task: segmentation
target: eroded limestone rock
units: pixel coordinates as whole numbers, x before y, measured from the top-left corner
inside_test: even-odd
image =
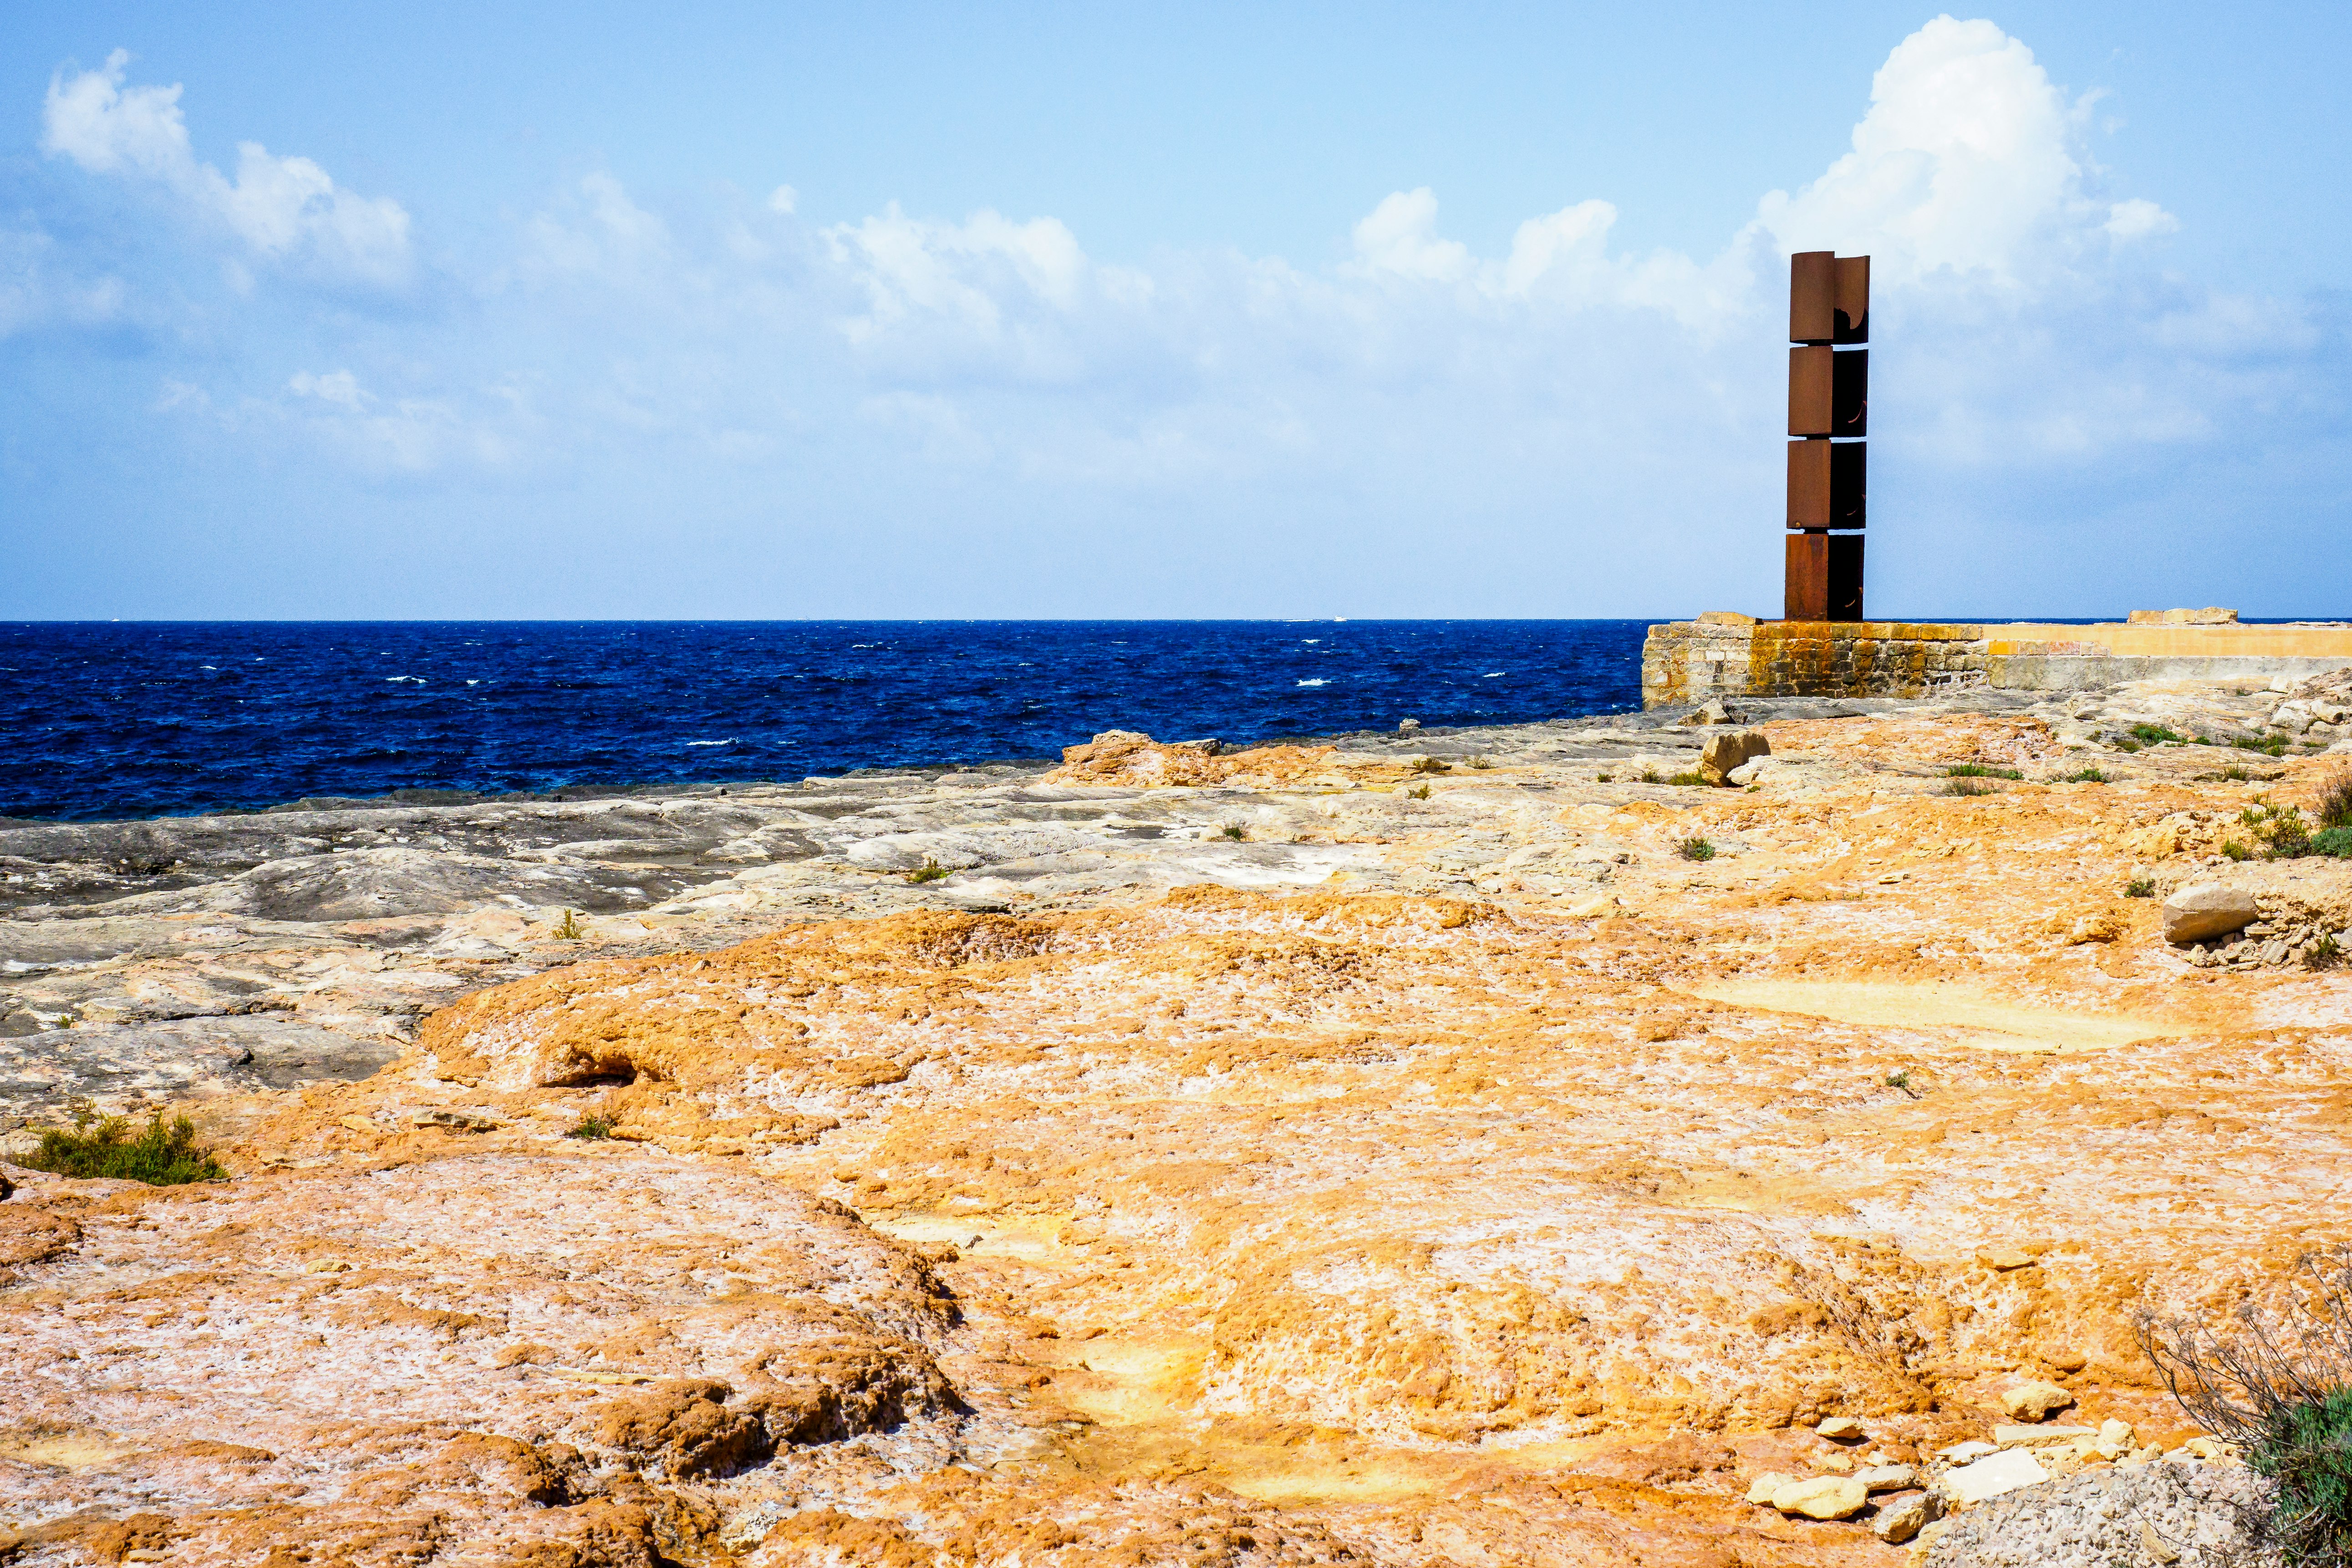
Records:
[[[2163,910],[2165,939],[2177,946],[2236,932],[2260,919],[2262,912],[2253,893],[2243,889],[2209,881],[2183,888],[2165,899]]]

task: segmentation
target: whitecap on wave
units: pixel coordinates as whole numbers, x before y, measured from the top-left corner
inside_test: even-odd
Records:
[[[1325,679],[1307,679],[1297,681],[1297,687],[1321,687],[1328,683]]]

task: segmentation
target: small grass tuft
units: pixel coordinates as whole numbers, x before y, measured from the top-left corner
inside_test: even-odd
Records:
[[[1914,1100],[1922,1097],[1922,1091],[1914,1086],[1912,1070],[1906,1068],[1886,1075],[1884,1079],[1885,1086],[1899,1089]]]
[[[2232,782],[2249,782],[2252,776],[2243,766],[2233,763],[2224,768],[2220,775],[2222,780]]]
[[[2305,950],[2305,963],[2312,967],[2326,967],[2334,965],[2341,955],[2341,948],[2336,935],[2332,932],[2323,932],[2309,943]]]
[[[2287,743],[2284,736],[2271,736],[2259,738],[2241,736],[2230,742],[2237,749],[2258,752],[2275,758],[2283,755]]]
[[[1466,764],[1471,769],[1479,771],[1491,770],[1495,765],[1491,759],[1482,755],[1468,758]]]
[[[157,1111],[145,1131],[133,1138],[123,1118],[109,1117],[92,1126],[86,1110],[78,1117],[79,1131],[44,1131],[38,1150],[23,1161],[28,1167],[70,1177],[132,1180],[153,1185],[170,1185],[226,1179],[228,1173],[206,1150],[194,1145],[194,1126],[186,1116],[176,1117],[167,1129]]]
[[[2232,839],[2224,841],[2221,847],[2223,856],[2232,861],[2244,861],[2252,858],[2252,851],[2243,844],[2236,840]]]
[[[1696,862],[1703,862],[1714,858],[1717,852],[1716,847],[1707,839],[1702,837],[1686,837],[1679,844],[1677,851],[1682,858]]]
[[[584,1117],[564,1135],[570,1138],[589,1141],[609,1140],[613,1133],[613,1125],[604,1116],[593,1114]]]
[[[2187,738],[2167,726],[2149,722],[2140,722],[2131,725],[2129,732],[2137,739],[2145,744],[2188,744]]]
[[[1425,783],[1416,787],[1404,791],[1408,797],[1424,801],[1431,798],[1431,786]]]
[[[1944,774],[1948,778],[1999,778],[2021,782],[2023,777],[2021,771],[2015,769],[1994,768],[1979,763],[1965,763],[1945,768]]]
[[[1613,776],[1610,773],[1603,773],[1596,774],[1596,783],[1605,784],[1613,782]]]
[[[2140,900],[2153,897],[2156,891],[2156,883],[2152,878],[2138,877],[2128,879],[2124,889],[2124,897]]]
[[[584,930],[580,923],[575,911],[567,908],[562,911],[562,918],[551,931],[554,939],[563,941],[580,941],[585,936]]]
[[[1969,797],[1987,795],[1997,793],[1994,786],[1969,777],[1960,777],[1948,780],[1943,792],[1952,796]]]
[[[927,857],[923,866],[905,873],[905,879],[911,884],[922,884],[942,879],[952,874],[949,869],[940,866],[935,858]]]
[[[1640,774],[1640,782],[1653,784],[1666,782],[1664,776],[1659,773],[1654,767],[1645,767]]]
[[[1223,837],[1230,840],[1238,841],[1245,840],[1247,837],[1244,827],[1237,824],[1227,824],[1221,830]],[[1424,792],[1427,786],[1423,786]]]
[[[1433,756],[1422,756],[1409,765],[1409,772],[1430,774],[1444,773],[1451,771],[1450,764],[1440,759]]]
[[[2061,782],[2105,784],[2112,781],[2108,775],[2095,766],[2088,766],[2074,773],[2065,775]]]
[[[1670,785],[1689,786],[1704,786],[1708,784],[1708,781],[1699,773],[1694,771],[1675,773],[1666,778],[1664,782]]]

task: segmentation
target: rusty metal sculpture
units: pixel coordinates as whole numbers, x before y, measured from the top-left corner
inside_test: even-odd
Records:
[[[1784,618],[1794,621],[1857,621],[1863,618],[1863,533],[1865,520],[1868,349],[1869,305],[1869,258],[1840,258],[1824,251],[1795,254],[1791,260],[1787,529]]]

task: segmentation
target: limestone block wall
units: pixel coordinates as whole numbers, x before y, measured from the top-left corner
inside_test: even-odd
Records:
[[[2270,626],[2103,623],[2098,625],[1752,621],[1744,616],[1719,614],[1650,626],[1642,664],[1644,708],[1700,705],[1716,697],[1901,697],[1977,685],[2022,690],[2062,690],[2143,679],[2269,680],[2280,676],[2300,679],[2352,665],[2352,622]]]
[[[1645,640],[1643,666],[1643,707],[1702,704],[1713,698],[1807,696],[1892,697],[1987,682],[1988,640],[1981,626],[1881,622],[1736,622],[1726,618],[1652,626]]]

